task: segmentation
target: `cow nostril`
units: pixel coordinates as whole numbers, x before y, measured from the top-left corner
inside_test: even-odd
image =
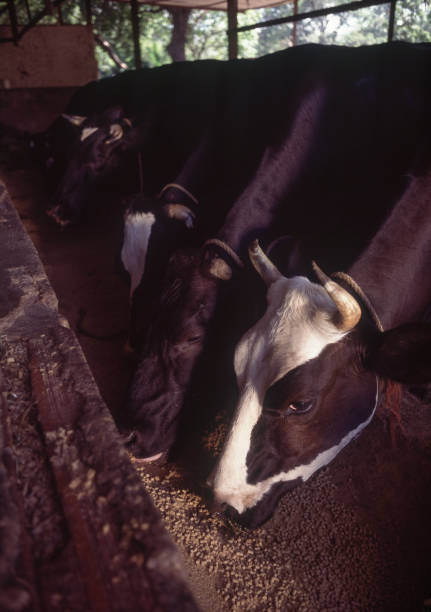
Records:
[[[217,499],[217,498],[213,496],[211,500],[209,500],[208,504],[208,508],[211,513],[216,514],[220,514],[224,513],[227,509],[229,505],[225,502],[218,500]]]

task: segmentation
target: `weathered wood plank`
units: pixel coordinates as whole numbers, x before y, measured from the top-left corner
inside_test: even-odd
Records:
[[[95,611],[164,610],[197,610],[196,605],[188,591],[177,551],[164,529],[160,516],[151,502],[122,445],[114,424],[95,388],[94,383],[79,348],[71,343],[72,331],[60,328],[30,342],[30,362],[32,386],[59,495],[80,564],[91,608]],[[79,372],[79,377],[67,376],[70,371]]]

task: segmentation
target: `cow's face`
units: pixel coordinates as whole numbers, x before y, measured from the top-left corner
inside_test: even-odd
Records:
[[[143,346],[139,363],[131,385],[127,407],[128,420],[137,433],[133,450],[138,456],[147,457],[169,450],[174,441],[179,415],[192,374],[206,340],[208,324],[213,315],[216,305],[219,283],[225,282],[211,273],[211,268],[200,250],[178,250],[172,256],[168,264],[160,295],[147,313],[149,326]]]
[[[74,126],[77,133],[76,144],[63,177],[53,197],[53,203],[48,213],[59,225],[63,226],[79,222],[98,182],[106,177],[110,177],[112,172],[118,169],[124,157],[124,152],[131,148],[134,138],[133,134],[134,128],[121,110],[116,108],[105,112],[93,118],[64,116]]]
[[[268,285],[266,314],[243,337],[237,346],[235,356],[235,369],[239,390],[237,409],[221,455],[208,481],[213,491],[216,506],[229,508],[235,516],[250,526],[257,526],[270,516],[280,495],[287,489],[305,481],[318,470],[329,463],[372,419],[378,400],[378,375],[394,364],[393,377],[402,381],[407,378],[398,355],[399,348],[414,347],[408,354],[409,368],[414,377],[418,367],[412,365],[418,357],[426,362],[419,374],[425,381],[430,374],[430,330],[400,329],[400,334],[389,332],[382,334],[365,325],[366,331],[355,329],[361,314],[356,300],[343,290],[339,296],[333,294],[334,283],[325,278],[323,287],[302,277],[284,278],[255,244],[251,252],[252,260]]]
[[[176,201],[172,202],[164,198],[150,198],[139,192],[129,199],[124,216],[124,223],[123,242],[121,252],[121,260],[125,270],[130,274],[130,294],[132,299],[136,290],[143,281],[147,258],[150,260],[151,271],[145,275],[144,286],[140,288],[146,301],[154,288],[156,278],[161,276],[169,257],[178,245],[185,242],[193,236],[195,214],[189,205]]]

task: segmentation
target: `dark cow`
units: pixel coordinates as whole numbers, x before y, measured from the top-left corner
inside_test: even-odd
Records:
[[[182,62],[174,65],[126,73],[87,86],[79,95],[85,103],[93,95],[96,101],[94,111],[69,117],[77,126],[76,146],[69,168],[53,200],[54,216],[64,224],[77,220],[87,208],[96,187],[108,179],[111,187],[122,193],[132,194],[140,187],[148,196],[157,193],[166,182],[178,174],[185,161],[199,144],[205,132],[212,130],[212,140],[225,143],[226,167],[231,166],[242,172],[243,160],[252,151],[261,155],[266,146],[277,146],[285,136],[284,127],[294,111],[300,87],[307,88],[307,80],[315,81],[320,75],[324,82],[328,69],[334,75],[338,72],[341,78],[347,66],[359,76],[362,72],[363,82],[356,84],[360,95],[380,96],[391,87],[386,61],[406,62],[405,55],[416,53],[403,43],[395,43],[386,51],[370,47],[358,53],[353,49],[307,45],[251,60]],[[366,68],[376,62],[382,65],[383,74],[378,74],[378,67],[369,77]],[[75,98],[71,103],[74,109],[80,109],[80,100]],[[113,141],[112,134],[121,134],[125,137]],[[111,108],[101,107],[104,98]],[[381,91],[376,91],[377,83]]]
[[[267,286],[267,307],[264,315],[243,337],[235,350],[235,369],[239,391],[239,399],[232,426],[217,464],[209,480],[217,503],[233,508],[251,527],[260,524],[271,515],[278,497],[287,489],[305,481],[334,458],[372,420],[379,398],[379,379],[388,378],[406,384],[428,383],[431,379],[431,325],[418,322],[431,301],[431,170],[422,176],[412,177],[405,193],[367,248],[349,270],[349,274],[361,289],[359,295],[346,276],[337,282],[329,278],[315,265],[318,282],[292,272],[285,277],[255,243],[250,247],[250,259]],[[362,291],[379,315],[373,319],[364,305]],[[380,330],[379,319],[385,331]]]
[[[223,113],[226,87],[231,77],[228,68],[230,63],[213,60],[204,60],[195,62],[181,62],[171,65],[125,73],[111,79],[86,86],[85,99],[93,94],[99,104],[105,95],[110,107],[96,108],[84,115],[65,113],[76,132],[75,147],[64,177],[54,195],[50,214],[62,225],[79,221],[98,189],[109,181],[110,189],[122,194],[130,194],[140,188],[147,194],[154,194],[162,187],[168,177],[172,180],[201,141],[205,133]],[[79,108],[79,104],[73,99],[73,108]]]
[[[236,199],[257,166],[259,146],[251,146],[242,157],[241,169],[231,165],[225,154],[226,149],[233,150],[240,147],[237,130],[223,138],[212,130],[205,134],[199,147],[194,150],[173,182],[165,185],[157,199],[138,194],[132,197],[124,217],[124,237],[121,255],[123,266],[130,274],[132,306],[132,335],[135,339],[133,343],[137,345],[147,322],[151,317],[149,295],[157,294],[169,258],[176,249],[182,246],[197,246],[210,237],[221,225],[232,202]]]
[[[397,44],[354,49],[313,47],[321,63],[304,72],[291,90],[289,110],[279,124],[280,144],[267,148],[255,178],[236,201],[218,232],[199,250],[180,251],[172,255],[158,301],[144,314],[152,313],[139,364],[129,392],[127,415],[131,425],[137,430],[134,452],[142,456],[154,457],[168,451],[176,437],[179,416],[185,401],[196,396],[195,383],[202,374],[201,362],[209,362],[210,368],[225,362],[240,336],[256,319],[257,315],[238,305],[246,298],[251,283],[246,262],[247,245],[253,239],[260,236],[269,244],[282,230],[306,238],[311,245],[320,245],[325,255],[324,262],[330,271],[339,266],[347,269],[372,237],[407,185],[408,177],[429,126],[431,52],[428,46]],[[224,346],[220,359],[215,358],[221,342]],[[338,236],[337,249],[333,246],[332,236]],[[211,395],[213,387],[208,386],[207,395]],[[300,49],[294,49],[297,58]]]

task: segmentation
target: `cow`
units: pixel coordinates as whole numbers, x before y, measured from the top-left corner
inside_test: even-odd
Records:
[[[60,182],[49,209],[49,214],[63,227],[81,220],[101,185],[108,185],[118,193],[129,195],[139,189],[152,198],[166,182],[166,178],[176,176],[208,131],[222,114],[226,87],[221,84],[229,78],[228,63],[215,60],[202,60],[195,62],[182,62],[156,68],[131,71],[88,85],[81,96],[85,101],[93,95],[97,103],[89,112],[82,115],[67,108],[64,116],[74,128],[76,134],[73,150],[63,178]],[[76,97],[71,102],[74,110],[82,107]],[[97,104],[102,104],[105,98],[104,106],[100,109]]]
[[[284,276],[255,241],[249,246],[250,259],[267,287],[267,304],[265,314],[244,335],[235,349],[234,365],[239,391],[237,408],[221,454],[209,480],[218,508],[228,508],[245,524],[251,527],[259,525],[271,516],[278,499],[285,491],[305,481],[327,464],[371,422],[379,399],[379,380],[389,379],[405,384],[423,384],[431,381],[431,324],[420,320],[431,299],[431,279],[429,274],[431,246],[431,169],[410,178],[407,189],[365,250],[350,268],[348,275],[339,275],[339,280],[329,277],[314,263],[314,276],[297,275],[294,264]]]
[[[179,173],[186,160],[199,145],[205,132],[211,129],[214,138],[229,143],[229,134],[239,146],[225,149],[226,160],[241,173],[242,159],[253,148],[261,153],[267,146],[276,145],[283,133],[282,126],[293,110],[291,99],[297,97],[298,87],[305,87],[305,78],[314,79],[320,74],[323,78],[330,65],[341,74],[350,66],[353,71],[362,71],[366,80],[366,67],[376,61],[384,63],[392,56],[395,62],[405,62],[407,56],[420,53],[404,43],[393,43],[386,51],[371,47],[358,53],[354,49],[308,45],[285,50],[259,58],[227,61],[202,60],[128,72],[86,86],[82,91],[78,90],[65,114],[76,132],[69,166],[50,205],[54,218],[64,225],[79,220],[92,203],[92,193],[109,178],[110,187],[128,195],[140,188],[146,195],[153,196]],[[383,76],[375,75],[370,79],[377,79],[382,90],[392,87]],[[112,132],[125,137],[112,140]],[[80,114],[79,109],[89,108],[86,113]],[[361,89],[368,88],[365,81]],[[373,88],[369,82],[370,96]]]
[[[252,282],[246,256],[251,239],[260,238],[269,245],[282,230],[306,239],[312,245],[319,245],[324,252],[327,269],[348,268],[375,233],[404,190],[430,120],[429,116],[431,52],[429,46],[396,44],[354,49],[330,48],[324,63],[326,48],[314,48],[320,59],[319,71],[314,65],[291,90],[289,111],[279,125],[279,139],[276,145],[267,147],[255,176],[230,208],[223,224],[213,236],[197,249],[178,250],[171,256],[159,294],[154,296],[143,317],[148,328],[141,349],[139,362],[129,390],[125,413],[136,434],[131,449],[138,457],[154,459],[165,456],[175,442],[182,412],[194,396],[207,397],[212,395],[211,377],[214,367],[227,362],[241,336],[257,319],[259,313],[241,303],[247,299]],[[210,381],[203,395],[197,380],[202,376],[202,363],[208,364]],[[333,235],[339,237],[336,250],[330,240]]]

